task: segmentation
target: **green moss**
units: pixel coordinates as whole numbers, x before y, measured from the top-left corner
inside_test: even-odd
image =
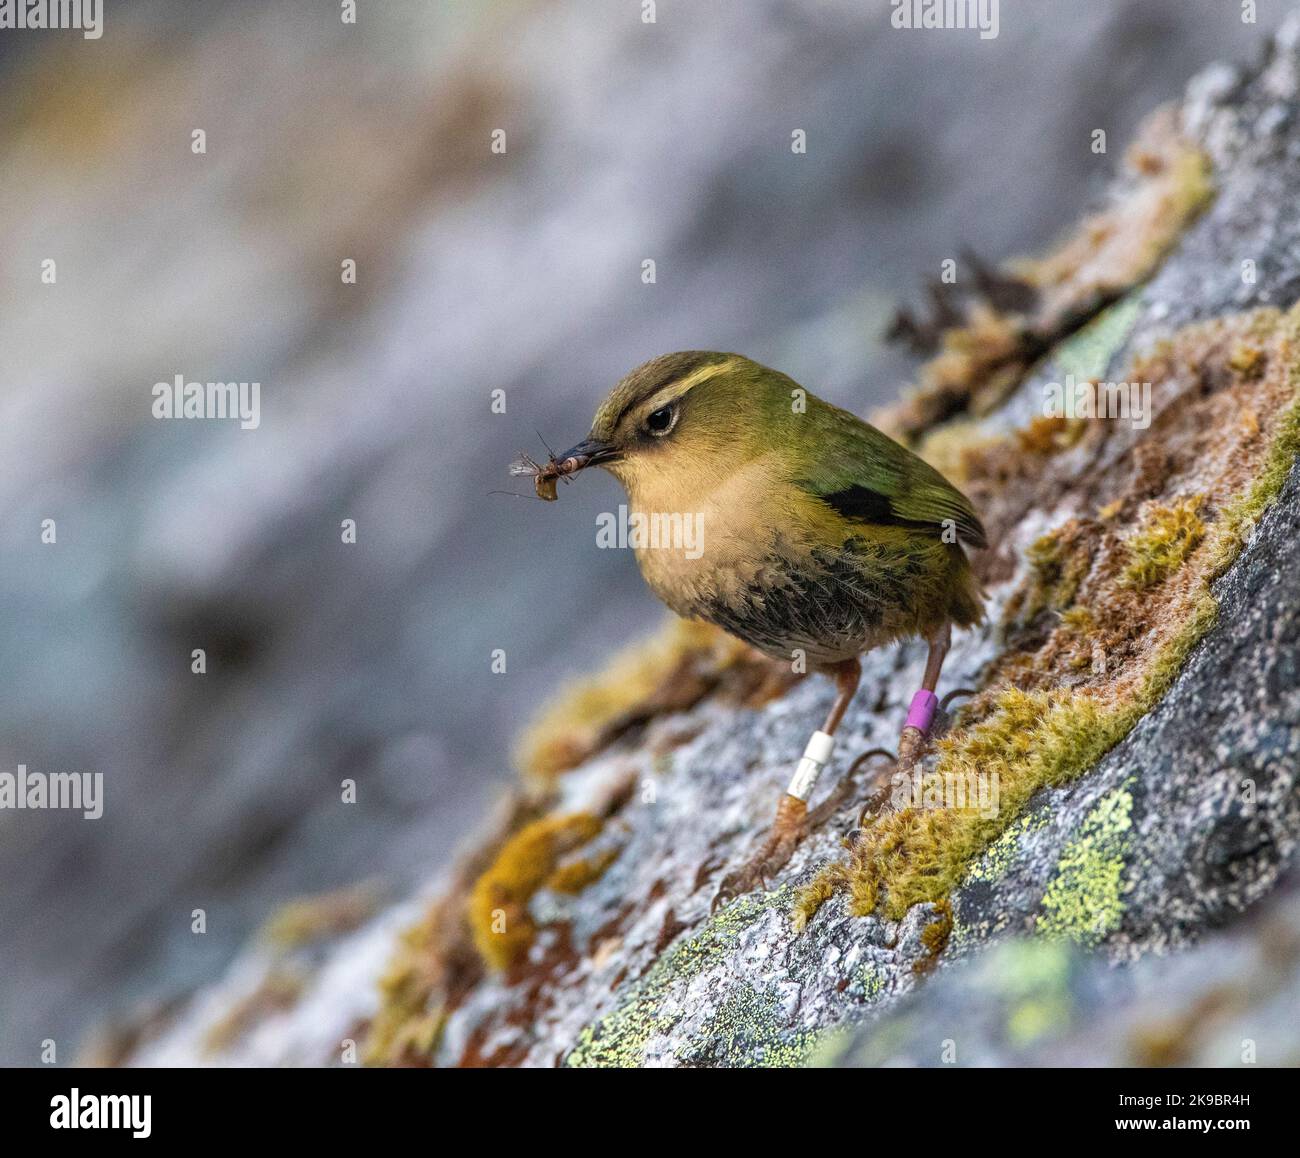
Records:
[[[524,732],[515,750],[515,760],[525,775],[544,785],[602,748],[629,721],[641,714],[687,707],[709,689],[711,683],[701,673],[721,673],[751,655],[745,645],[708,624],[674,617],[658,632],[621,650],[596,674],[567,685],[549,701]]]
[[[1148,589],[1163,581],[1182,565],[1204,537],[1207,528],[1199,513],[1204,505],[1204,496],[1193,495],[1167,505],[1156,503],[1146,505],[1142,526],[1124,542],[1129,559],[1120,576],[1121,585],[1141,591]]]
[[[1230,564],[1256,522],[1279,495],[1300,454],[1300,404],[1288,410],[1272,442],[1263,468],[1243,497],[1225,507],[1222,516],[1224,531],[1220,544],[1220,555],[1216,561],[1220,572]],[[1292,380],[1300,391],[1300,365],[1292,372]]]
[[[1091,565],[1089,542],[1077,520],[1072,520],[1039,537],[1027,549],[1026,558],[1030,566],[1030,580],[1007,604],[1004,622],[1009,626],[1022,626],[1030,623],[1044,610],[1066,612],[1074,601]]]
[[[1154,609],[1140,635],[1123,634],[1146,609],[1135,609],[1132,593],[1115,577],[1109,589],[1090,582],[1087,599],[1101,623],[1118,616],[1117,637],[1127,650],[1117,673],[1092,686],[1052,686],[1025,691],[1011,684],[984,693],[984,718],[938,743],[938,759],[926,777],[996,775],[1000,788],[1001,815],[994,817],[948,809],[905,808],[877,819],[854,848],[849,863],[828,866],[796,899],[796,919],[802,926],[834,892],[847,892],[852,913],[864,915],[880,910],[889,919],[900,919],[913,904],[944,899],[963,877],[973,859],[990,846],[1042,788],[1062,784],[1090,768],[1157,705],[1218,615],[1211,585],[1237,557],[1255,521],[1278,496],[1300,452],[1300,366],[1295,361],[1300,309],[1284,317],[1273,311],[1250,321],[1273,340],[1274,357],[1283,366],[1290,399],[1279,416],[1274,411],[1271,437],[1262,454],[1250,447],[1254,471],[1234,501],[1220,501],[1220,518],[1196,537],[1187,533],[1186,519],[1174,520],[1183,530],[1165,537],[1168,553],[1149,552],[1164,567],[1182,565],[1188,569],[1187,581]],[[1069,561],[1073,553],[1058,533],[1037,545],[1035,567],[1042,569],[1042,602],[1060,607],[1072,600],[1083,574]],[[1186,343],[1189,353],[1212,349],[1222,329],[1188,330]],[[1241,460],[1223,456],[1220,468],[1230,472]]]
[[[1109,793],[1095,806],[1066,847],[1042,900],[1042,911],[1037,921],[1037,930],[1046,937],[1067,937],[1092,949],[1119,927],[1124,910],[1124,872],[1131,826],[1132,797],[1126,786]]]
[[[1027,553],[1030,562],[1037,572],[1045,604],[1054,609],[1063,609],[1070,605],[1087,573],[1090,560],[1086,552],[1070,549],[1061,532],[1057,531],[1044,536],[1031,545]]]

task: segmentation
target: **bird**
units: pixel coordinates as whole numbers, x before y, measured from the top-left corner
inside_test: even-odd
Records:
[[[633,544],[641,574],[658,598],[681,617],[709,622],[773,658],[831,676],[838,692],[821,728],[813,732],[758,853],[721,881],[714,907],[761,885],[782,868],[810,828],[809,797],[833,754],[835,734],[861,680],[861,655],[894,641],[919,636],[929,647],[922,687],[913,695],[900,737],[899,758],[922,751],[938,705],[936,691],[953,630],[981,623],[984,597],[965,550],[987,547],[987,535],[970,501],[937,470],[869,423],[813,395],[788,376],[739,354],[696,350],[658,356],[626,374],[599,405],[586,438],[542,467],[528,460],[541,498],[555,498],[555,481],[597,466],[614,475],[628,494],[629,521],[666,530],[689,520],[694,536],[640,535]]]

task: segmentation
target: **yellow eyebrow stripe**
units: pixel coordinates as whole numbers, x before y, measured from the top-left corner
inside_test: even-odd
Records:
[[[652,397],[649,410],[659,409],[659,406],[683,395],[690,390],[717,375],[732,369],[737,365],[740,359],[732,357],[724,361],[707,365],[682,378],[663,385]]]

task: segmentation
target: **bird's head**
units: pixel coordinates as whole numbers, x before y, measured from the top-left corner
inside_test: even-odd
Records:
[[[558,457],[568,475],[593,465],[607,468],[632,492],[639,481],[661,472],[724,475],[768,448],[774,433],[773,418],[790,407],[790,391],[798,387],[789,379],[740,355],[707,351],[687,351],[660,356],[635,369],[614,387],[596,412],[588,438]]]

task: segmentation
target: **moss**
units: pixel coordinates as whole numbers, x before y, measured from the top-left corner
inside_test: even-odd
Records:
[[[1009,601],[1007,616],[1009,621],[1028,622],[1044,609],[1060,611],[1070,607],[1089,569],[1091,561],[1087,540],[1078,521],[1072,520],[1063,526],[1038,538],[1029,547],[1025,555],[1033,573],[1025,596]]]
[[[571,895],[576,895],[600,879],[609,866],[618,858],[621,849],[607,849],[592,857],[575,860],[556,869],[545,882],[545,887],[555,892]]]
[[[991,665],[988,687],[965,707],[965,724],[938,743],[926,779],[979,774],[998,777],[1001,810],[995,818],[953,809],[910,807],[876,818],[856,844],[848,862],[829,866],[797,897],[796,914],[801,925],[835,892],[847,893],[851,912],[899,919],[914,903],[941,901],[960,882],[972,861],[1000,837],[1040,789],[1065,783],[1090,768],[1156,706],[1218,614],[1211,586],[1237,556],[1256,520],[1277,497],[1300,452],[1300,377],[1297,363],[1299,308],[1284,316],[1273,310],[1194,327],[1176,335],[1165,354],[1174,365],[1162,378],[1197,385],[1224,363],[1241,332],[1252,333],[1267,347],[1267,366],[1249,382],[1237,378],[1217,395],[1193,396],[1160,434],[1159,456],[1143,456],[1138,443],[1127,486],[1177,493],[1180,478],[1198,478],[1220,517],[1198,528],[1193,500],[1171,498],[1148,510],[1145,526],[1129,538],[1096,528],[1072,538],[1059,532],[1036,543],[1022,608],[1053,606],[1066,611],[1045,638],[1035,638],[1027,650],[1010,649]],[[1080,679],[1077,644],[1089,634],[1106,662]],[[1141,558],[1154,579],[1179,578],[1137,591],[1126,577],[1135,558]],[[1259,431],[1230,420],[1233,409],[1262,416]],[[1175,367],[1197,366],[1196,377]]]
[[[1037,920],[1036,930],[1047,937],[1071,939],[1093,949],[1109,934],[1118,929],[1123,914],[1124,872],[1131,827],[1132,796],[1126,785],[1103,797],[1084,820],[1077,833],[1067,844],[1042,900],[1042,911]]]
[[[1054,416],[1037,416],[1026,426],[1015,432],[1014,437],[1019,450],[1026,453],[1045,455],[1055,454],[1072,446],[1081,438],[1087,427],[1086,420]]]
[[[914,972],[927,972],[946,948],[953,930],[953,916],[951,903],[945,898],[939,901],[935,907],[935,919],[924,928],[920,938],[924,954],[914,965]]]
[[[588,812],[548,816],[526,825],[507,840],[492,864],[475,883],[469,898],[469,920],[475,946],[488,966],[503,970],[518,961],[527,950],[537,932],[527,909],[529,899],[557,872],[558,862],[565,854],[591,841],[601,830],[604,822]]]
[[[1243,342],[1235,347],[1228,361],[1229,368],[1236,373],[1249,378],[1255,377],[1262,371],[1265,361],[1264,351],[1257,346]]]
[[[1203,152],[1179,135],[1176,113],[1165,107],[1147,119],[1124,160],[1132,181],[1128,195],[1117,199],[1103,211],[1084,219],[1072,234],[1046,258],[1012,263],[1011,272],[1046,292],[1068,290],[1073,301],[1107,295],[1140,283],[1155,270],[1186,229],[1210,204],[1215,194],[1210,161]]]
[[[957,416],[989,413],[1019,383],[1045,350],[1057,345],[1060,370],[1082,380],[1104,373],[1105,362],[1133,326],[1138,307],[1136,301],[1111,304],[1149,276],[1215,194],[1208,157],[1180,135],[1176,116],[1166,108],[1146,120],[1126,157],[1127,189],[1101,212],[1090,216],[1046,256],[1005,263],[999,276],[1025,286],[1035,305],[1025,313],[1000,311],[977,299],[959,323],[942,332],[940,353],[922,368],[917,387],[896,404],[873,417],[877,425],[909,442]],[[1098,326],[1074,345],[1062,344],[1092,318]]]
[[[980,433],[978,422],[967,416],[960,416],[947,423],[926,432],[914,449],[917,454],[955,484],[961,485],[966,477],[968,459],[976,449],[1002,441]]]
[[[1129,559],[1121,574],[1120,583],[1138,590],[1145,590],[1163,581],[1183,563],[1204,538],[1206,527],[1200,513],[1204,506],[1204,496],[1193,495],[1170,504],[1152,503],[1147,505],[1141,526],[1126,542]]]
[[[1223,531],[1217,544],[1216,567],[1220,572],[1228,566],[1258,520],[1280,493],[1300,454],[1300,404],[1286,414],[1277,433],[1271,443],[1264,466],[1246,493],[1226,506],[1222,514]]]
[[[403,931],[394,958],[379,982],[380,1004],[367,1033],[363,1058],[367,1065],[393,1065],[421,1059],[427,1063],[437,1045],[445,1017],[441,1004],[433,998],[438,988],[439,958],[447,906],[440,904],[434,906],[419,923]]]

